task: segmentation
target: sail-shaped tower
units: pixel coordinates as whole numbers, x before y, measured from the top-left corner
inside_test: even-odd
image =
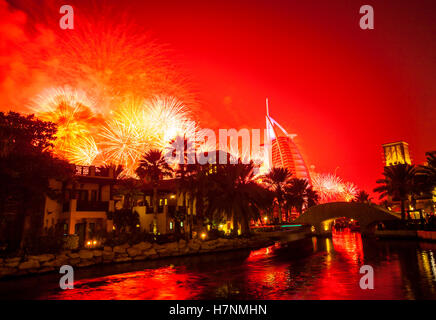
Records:
[[[267,168],[278,167],[287,168],[293,175],[295,177],[302,179],[306,179],[311,183],[310,175],[304,160],[298,148],[293,139],[295,138],[296,134],[288,134],[286,130],[276,121],[269,115],[268,99],[266,99],[266,144],[265,161]]]

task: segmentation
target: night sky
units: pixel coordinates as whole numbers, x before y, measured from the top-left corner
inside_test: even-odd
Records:
[[[76,24],[80,24],[80,15],[91,10],[101,14],[101,20],[107,20],[106,9],[125,14],[130,22],[139,24],[170,50],[169,58],[180,67],[188,78],[198,101],[197,113],[203,128],[265,128],[265,97],[270,98],[270,115],[291,133],[298,134],[296,140],[309,166],[314,165],[317,172],[332,172],[368,191],[372,191],[383,167],[381,144],[401,140],[408,142],[415,163],[423,163],[426,151],[435,150],[436,96],[435,78],[436,68],[436,4],[435,0],[405,1],[396,0],[382,1],[327,1],[323,0],[291,1],[222,1],[100,1],[93,4],[89,1],[8,1],[0,0],[0,110],[22,110],[27,99],[37,91],[32,85],[35,75],[17,75],[19,69],[13,67],[13,63],[28,46],[42,45],[38,35],[39,25],[49,29],[57,26],[60,16],[58,12],[60,5],[71,4],[75,7]],[[373,5],[375,14],[375,30],[361,30],[359,26],[359,7],[365,4]],[[20,40],[22,28],[26,36],[25,44]]]

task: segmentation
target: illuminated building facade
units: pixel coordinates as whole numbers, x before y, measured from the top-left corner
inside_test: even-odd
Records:
[[[277,167],[287,168],[293,175],[295,177],[302,179],[307,179],[310,183],[310,175],[304,160],[298,148],[293,139],[295,138],[296,134],[288,134],[286,130],[276,121],[269,115],[268,98],[266,101],[267,110],[266,119],[266,129],[268,149],[266,147],[267,152],[265,152],[266,158],[265,162],[268,168]]]
[[[407,143],[403,141],[398,141],[400,142],[388,143],[382,145],[383,149],[383,153],[385,166],[389,166],[401,164],[407,164],[411,165],[411,160],[409,152],[409,147]]]
[[[94,235],[104,231],[111,231],[113,226],[112,221],[108,219],[107,213],[115,210],[114,204],[115,204],[113,189],[116,181],[112,167],[105,172],[94,166],[75,166],[75,177],[74,181],[66,181],[50,180],[50,187],[62,194],[62,202],[57,199],[52,199],[47,196],[45,202],[43,226],[46,233],[50,228],[54,228],[58,225],[62,226],[64,234],[74,235],[78,235],[79,246],[85,245],[90,241],[96,240]]]
[[[385,167],[409,164],[407,165],[412,165],[412,160],[410,156],[408,143],[402,141],[397,142],[382,144],[383,152],[383,158]],[[431,212],[434,212],[434,201],[431,193],[424,193],[410,197],[406,202],[407,212],[410,219],[421,219]],[[399,199],[395,199],[388,195],[388,200],[391,204],[392,211],[401,211]]]

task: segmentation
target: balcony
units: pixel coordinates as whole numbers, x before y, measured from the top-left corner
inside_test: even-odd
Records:
[[[94,177],[113,178],[114,176],[114,169],[110,167],[106,168],[98,168],[94,166],[86,166],[74,165],[75,171],[75,175],[77,176],[90,177]]]
[[[89,201],[77,200],[77,206],[76,211],[103,211],[108,212],[109,206],[109,202],[107,201]]]

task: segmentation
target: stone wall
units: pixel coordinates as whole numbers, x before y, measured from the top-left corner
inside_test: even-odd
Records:
[[[156,243],[142,242],[131,246],[127,244],[113,247],[106,246],[102,249],[85,249],[77,251],[64,251],[58,254],[47,254],[32,256],[0,259],[0,278],[30,274],[34,274],[52,272],[58,272],[61,265],[70,265],[74,267],[85,267],[94,265],[138,261],[149,260],[170,257],[234,250],[246,248],[259,248],[271,244],[271,240],[265,239],[253,238],[251,239],[220,239],[208,241],[193,240],[189,242],[182,240],[175,242],[160,245]]]

